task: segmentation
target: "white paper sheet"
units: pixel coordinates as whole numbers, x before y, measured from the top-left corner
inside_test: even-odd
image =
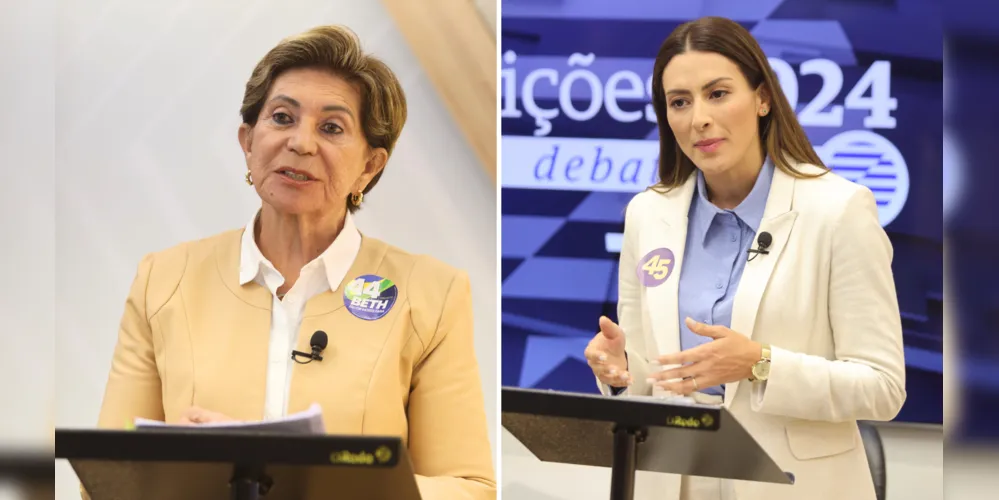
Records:
[[[214,431],[229,429],[233,430],[289,434],[325,434],[325,428],[323,422],[321,407],[314,402],[307,410],[273,420],[257,421],[238,421],[185,425],[167,424],[160,421],[138,418],[134,421],[136,430],[149,429],[181,429],[191,431],[201,429],[210,429]]]
[[[619,398],[631,399],[635,400],[673,404],[682,405],[696,405],[699,403],[692,398],[694,397],[674,395],[670,394],[671,395],[626,395],[616,396]]]

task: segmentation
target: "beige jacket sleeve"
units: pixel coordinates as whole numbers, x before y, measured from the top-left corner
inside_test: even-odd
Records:
[[[120,429],[130,427],[136,416],[163,421],[163,413],[160,378],[157,369],[154,355],[151,329],[149,323],[150,312],[146,293],[154,261],[152,255],[147,255],[140,263],[125,304],[125,308],[120,324],[117,341],[112,360],[111,368],[98,421],[99,428]],[[82,498],[89,500],[89,496],[81,485]]]
[[[140,264],[125,305],[125,310],[121,321],[108,380],[98,422],[100,428],[120,429],[129,427],[136,417],[163,420],[164,416],[162,403],[161,382],[157,368],[149,319],[154,313],[146,293],[154,263],[153,255],[147,255]]]
[[[459,272],[450,284],[435,332],[429,340],[425,356],[415,370],[408,409],[409,425],[409,450],[415,469],[417,482],[422,498],[426,500],[484,500],[497,498],[480,377],[473,342],[473,320],[470,285],[466,275]]]

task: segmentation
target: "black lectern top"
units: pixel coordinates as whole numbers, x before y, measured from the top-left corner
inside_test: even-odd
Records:
[[[227,498],[276,500],[350,498],[405,500],[419,500],[413,469],[403,442],[399,437],[282,435],[266,432],[203,429],[181,430],[147,430],[131,431],[93,430],[56,430],[55,458],[68,459],[92,500],[152,500],[223,499]]]

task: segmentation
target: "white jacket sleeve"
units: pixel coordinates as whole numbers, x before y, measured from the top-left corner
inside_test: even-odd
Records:
[[[893,251],[891,244],[879,223],[875,200],[869,189],[861,189],[851,197],[833,230],[828,311],[835,344],[835,359],[793,352],[773,346],[771,368],[767,383],[753,383],[752,406],[754,411],[816,421],[891,420],[897,415],[906,397],[904,359],[901,321],[891,266]]]
[[[642,291],[635,272],[637,264],[638,234],[639,228],[637,222],[633,222],[632,214],[635,203],[633,199],[626,209],[624,234],[618,269],[618,322],[625,334],[625,343],[628,360],[628,370],[632,379],[632,385],[622,394],[635,395],[652,395],[652,386],[645,382],[649,375],[649,363],[645,356],[645,351],[642,317],[641,295]],[[601,392],[606,395],[612,394],[610,386],[601,383],[598,378],[597,383]]]

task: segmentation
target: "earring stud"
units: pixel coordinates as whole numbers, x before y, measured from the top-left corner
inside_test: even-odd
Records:
[[[350,195],[352,204],[359,207],[363,201],[363,192],[358,192]]]
[[[252,186],[253,184],[252,176],[250,171],[247,171],[245,175],[245,181],[247,185]]]

